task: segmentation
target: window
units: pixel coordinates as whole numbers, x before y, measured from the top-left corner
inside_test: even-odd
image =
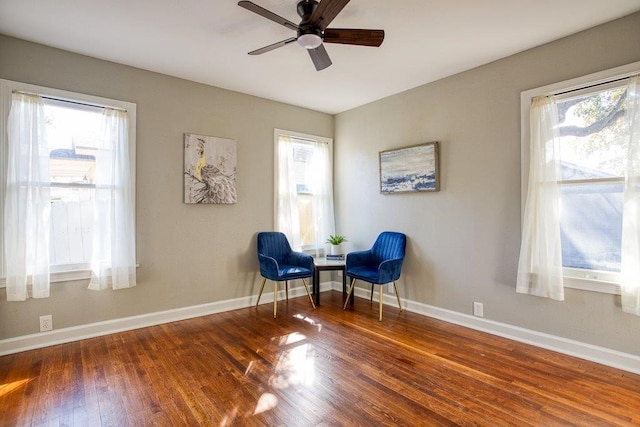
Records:
[[[294,249],[320,252],[324,247],[325,242],[329,235],[334,233],[333,195],[332,186],[331,159],[332,143],[330,139],[275,129],[275,139],[276,152],[275,159],[275,229],[286,234]]]
[[[115,288],[135,286],[135,232],[134,225],[135,129],[136,105],[131,103],[14,82],[0,79],[0,129],[2,133],[0,151],[1,185],[0,214],[3,226],[1,254],[3,261],[0,274],[6,282],[8,298],[16,284],[25,284],[17,300],[27,298],[26,283],[32,284],[32,297],[48,296],[49,282],[92,277],[91,289],[102,289],[109,283]],[[44,286],[46,290],[36,291],[36,281]],[[41,204],[34,216],[33,203]],[[35,220],[17,221],[20,216]],[[16,256],[15,252],[25,252],[25,256]],[[34,260],[39,257],[47,262]],[[130,259],[134,259],[132,271]]]
[[[44,98],[44,107],[49,157],[49,177],[51,188],[51,234],[50,255],[52,271],[88,270],[92,252],[93,232],[93,221],[95,206],[95,175],[96,157],[100,135],[103,108],[53,99]]]
[[[627,88],[631,76],[640,70],[640,64],[636,64],[522,93],[523,212],[528,189],[530,155],[529,150],[529,130],[535,123],[529,123],[529,112],[534,97],[552,95],[556,113],[557,148],[554,159],[559,200],[558,204],[562,268],[564,286],[595,291],[620,294],[621,251],[622,245],[625,178],[630,135],[626,113]],[[550,152],[553,148],[547,147],[546,161]]]
[[[623,192],[628,143],[628,126],[624,116],[625,110],[626,86],[617,81],[614,87],[595,86],[577,95],[565,94],[557,97],[558,120],[560,141],[561,176],[559,181],[561,198],[560,221],[563,266],[567,277],[619,282],[621,259]]]
[[[316,147],[314,141],[307,141],[294,138],[292,141],[294,173],[295,180],[297,205],[299,216],[300,238],[300,242],[303,247],[310,247],[314,245],[316,240],[313,224],[314,224],[313,213],[313,199],[314,195],[313,170],[314,166],[313,159]]]

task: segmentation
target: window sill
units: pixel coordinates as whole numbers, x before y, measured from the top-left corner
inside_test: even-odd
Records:
[[[73,281],[80,280],[89,280],[91,277],[91,270],[87,269],[76,269],[72,270],[55,272],[51,272],[50,279],[50,283],[56,283]],[[0,288],[6,288],[6,277],[0,277]],[[136,264],[136,268],[139,268],[139,264]],[[30,287],[30,279],[28,282]]]
[[[564,282],[564,286],[567,288],[577,289],[616,295],[621,295],[621,289],[619,283],[619,274],[607,272],[587,272],[576,269],[565,269]]]
[[[74,271],[70,271],[51,273],[51,277],[50,282],[55,283],[71,281],[80,280],[87,280],[91,278],[91,270],[76,270]],[[0,280],[0,288],[6,288],[6,278],[2,277]]]

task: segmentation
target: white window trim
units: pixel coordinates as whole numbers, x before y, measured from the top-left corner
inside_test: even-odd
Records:
[[[76,270],[73,270],[57,272],[52,272],[50,275],[50,283],[58,283],[79,280],[86,280],[91,279],[91,270],[87,269],[80,269]],[[0,288],[6,288],[6,277],[0,277]],[[28,286],[30,287],[31,283],[28,279]]]
[[[129,118],[129,146],[132,171],[132,183],[135,189],[136,147],[136,103],[85,94],[8,80],[0,79],[0,140],[0,227],[4,227],[4,204],[6,192],[5,180],[7,171],[6,166],[8,139],[6,127],[8,117],[11,106],[11,96],[14,91],[33,93],[44,96],[74,102],[82,102],[94,106],[104,108],[119,108],[127,111]],[[51,283],[88,279],[91,278],[91,273],[86,264],[71,264],[67,265],[53,266],[50,279]],[[6,280],[3,274],[6,268],[4,254],[4,240],[3,236],[0,240],[0,255],[1,259],[0,272],[0,288],[6,287]]]
[[[331,170],[333,170],[333,139],[331,138],[314,135],[274,128],[274,166],[276,165],[278,156],[278,145],[279,137],[282,135],[311,141],[328,144],[329,148],[329,161]],[[304,252],[310,254],[315,253],[315,247],[310,245],[305,245],[300,249]],[[276,212],[277,208],[276,204],[278,199],[274,197],[274,201],[273,212]],[[274,192],[275,190],[275,185],[277,178],[275,174],[278,171],[274,168]],[[274,214],[274,229],[277,229],[277,219]]]
[[[297,132],[274,128],[274,154],[277,154],[278,147],[277,145],[279,136],[283,135],[296,138],[328,144],[330,149],[330,155],[332,160],[333,152],[333,139],[331,138]]]
[[[530,118],[529,114],[532,98],[540,96],[550,96],[571,91],[577,91],[590,86],[603,85],[610,81],[627,78],[640,73],[640,61],[603,71],[525,91],[521,93],[521,226],[524,219],[524,213],[528,186],[529,168],[529,140]],[[620,295],[620,273],[601,271],[564,268],[564,287]]]

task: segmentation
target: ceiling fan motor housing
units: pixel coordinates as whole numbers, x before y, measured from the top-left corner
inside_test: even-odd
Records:
[[[301,24],[307,22],[318,5],[318,1],[314,0],[300,0],[297,5],[297,11],[298,15],[302,18]]]
[[[297,13],[302,18],[297,33],[297,43],[307,49],[316,49],[322,42],[322,31],[317,27],[309,23],[311,16],[318,5],[318,1],[314,0],[301,0],[297,5]]]

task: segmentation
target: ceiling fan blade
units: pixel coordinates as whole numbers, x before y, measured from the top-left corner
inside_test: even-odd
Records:
[[[324,42],[331,43],[345,44],[366,46],[379,47],[382,43],[385,35],[384,30],[351,29],[337,29],[327,28],[324,32],[324,37],[323,35]]]
[[[349,2],[351,0],[321,0],[311,16],[309,22],[311,25],[316,26],[322,30],[325,30],[331,22]]]
[[[284,46],[292,42],[296,42],[296,37],[293,37],[288,39],[266,46],[247,53],[250,55],[259,55],[270,51]]]
[[[238,1],[238,5],[261,16],[286,27],[294,30],[298,30],[298,25],[256,4],[250,1]]]
[[[332,63],[325,48],[323,44],[314,49],[309,49],[308,51],[311,58],[317,71],[320,71],[330,66]]]

